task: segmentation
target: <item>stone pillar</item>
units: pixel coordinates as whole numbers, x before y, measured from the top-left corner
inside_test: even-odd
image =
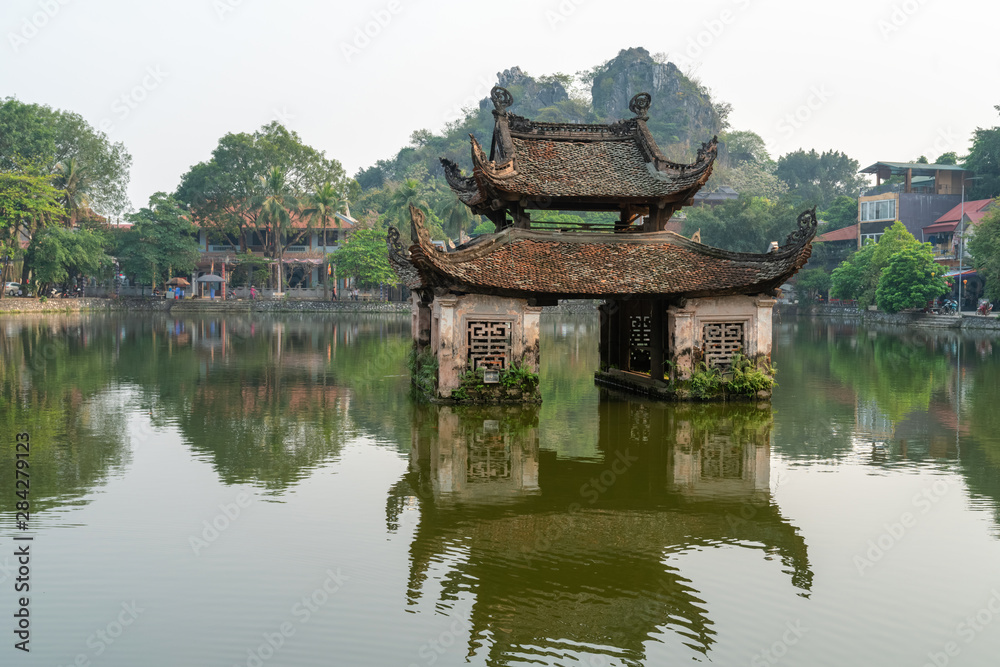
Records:
[[[533,372],[538,373],[540,369],[540,315],[543,307],[524,305],[521,330],[521,363],[530,367]],[[515,347],[514,352],[516,356],[518,351]]]
[[[435,351],[438,361],[438,392],[440,396],[449,397],[452,391],[460,386],[460,377],[464,370],[464,359],[458,358],[458,349],[461,344],[461,338],[457,331],[457,324],[455,314],[458,297],[450,295],[435,297],[433,304],[433,315],[436,321],[437,330],[436,341],[437,347]]]
[[[650,377],[654,380],[661,381],[664,379],[663,320],[663,301],[659,299],[653,299],[651,304],[650,333]]]
[[[754,331],[747,343],[747,355],[752,358],[758,355],[763,355],[770,361],[773,334],[772,327],[773,308],[776,303],[776,299],[765,297],[754,298],[755,314]]]
[[[411,292],[411,323],[412,337],[418,348],[418,352],[430,345],[431,340],[431,315],[430,306],[424,302],[419,294]]]
[[[686,306],[681,307],[671,306],[668,310],[668,324],[669,356],[674,365],[674,370],[677,380],[686,380],[690,378],[694,368],[696,357],[696,349],[698,338],[696,330],[695,310]]]

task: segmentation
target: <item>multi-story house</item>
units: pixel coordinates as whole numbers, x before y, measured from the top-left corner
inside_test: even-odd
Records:
[[[963,197],[963,184],[969,181],[969,172],[960,165],[886,162],[878,162],[858,172],[876,175],[876,186],[865,191],[859,198],[858,231],[859,248],[868,239],[877,240],[895,220],[900,220],[911,234],[920,239],[924,227],[932,223],[948,211],[960,203]]]
[[[284,248],[283,258],[289,288],[309,288],[321,285],[324,255],[335,251],[357,222],[348,214],[338,213],[330,220],[326,232],[314,221],[293,213],[291,221],[291,243]],[[237,255],[243,248],[256,255],[264,256],[267,248],[260,234],[251,227],[244,232],[243,244],[238,238],[230,236],[221,239],[204,228],[198,229],[198,238],[201,254],[193,280],[210,273],[220,274],[224,265],[231,269]],[[342,280],[338,280],[337,291],[341,293],[344,286]]]

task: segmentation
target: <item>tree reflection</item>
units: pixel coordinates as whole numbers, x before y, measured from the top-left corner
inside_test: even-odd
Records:
[[[453,607],[462,594],[473,593],[471,653],[486,645],[492,664],[504,664],[515,655],[598,653],[638,662],[645,660],[644,643],[667,627],[698,653],[707,654],[716,640],[712,621],[695,585],[665,559],[692,549],[739,547],[779,556],[800,595],[809,595],[812,577],[804,541],[773,503],[769,486],[769,458],[772,417],[770,410],[747,406],[673,406],[620,397],[602,389],[599,399],[598,457],[560,457],[539,440],[538,407],[502,408],[424,407],[413,415],[410,472],[390,491],[386,516],[391,530],[398,526],[401,508],[417,503],[421,514],[410,549],[409,604],[414,605],[437,585],[440,604]]]

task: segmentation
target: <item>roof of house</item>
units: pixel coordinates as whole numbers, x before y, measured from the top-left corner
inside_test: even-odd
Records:
[[[389,260],[410,289],[443,287],[457,291],[521,298],[596,298],[635,295],[665,295],[689,297],[767,293],[791,278],[808,260],[816,227],[815,209],[799,215],[797,229],[789,235],[785,245],[771,253],[759,254],[733,252],[700,244],[671,232],[629,233],[555,233],[513,228],[477,239],[453,252],[442,252],[433,245],[420,211],[411,207],[411,216],[417,239],[407,252],[400,243],[397,229],[389,229]]]
[[[880,161],[860,170],[859,173],[864,173],[875,174],[881,169],[889,169],[890,173],[894,175],[905,175],[906,171],[911,170],[913,175],[933,176],[935,171],[967,171],[961,165],[941,164],[911,163],[899,162],[886,162]]]
[[[465,177],[456,163],[445,158],[441,159],[447,181],[457,196],[478,214],[501,208],[501,202],[519,202],[525,208],[553,208],[570,203],[604,204],[611,211],[616,203],[687,202],[709,177],[717,152],[717,139],[703,144],[694,163],[682,164],[668,160],[660,151],[645,124],[651,99],[645,92],[634,96],[629,105],[636,117],[609,124],[585,124],[537,122],[506,111],[514,100],[506,89],[497,86],[490,92],[494,107],[495,124],[489,157],[471,134],[473,174]]]
[[[963,212],[967,220],[977,224],[990,208],[993,201],[992,199],[981,199],[983,200],[966,201],[957,205],[938,218],[935,223],[953,222],[957,224],[961,219]]]
[[[857,240],[858,236],[858,224],[827,232],[816,237],[815,242],[834,242],[852,240]]]
[[[292,211],[290,215],[291,228],[300,230],[305,229],[322,229],[322,224],[317,217],[305,215],[298,211]],[[348,214],[340,213],[335,213],[328,222],[328,229],[352,229],[356,223],[356,220]],[[246,222],[252,224],[255,222],[253,217],[247,210],[241,213]],[[196,218],[192,218],[192,223],[199,227],[202,226]]]

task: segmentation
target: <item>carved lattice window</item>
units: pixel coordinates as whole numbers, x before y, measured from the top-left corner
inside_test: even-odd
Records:
[[[510,479],[511,475],[511,450],[504,434],[480,431],[474,434],[469,445],[467,465],[467,481],[471,483]]]
[[[500,370],[506,370],[510,365],[512,323],[504,321],[468,321],[467,337],[468,359],[470,368],[474,370],[482,367]]]
[[[745,348],[745,324],[741,322],[719,322],[703,324],[703,347],[706,366],[720,368],[727,368],[731,363],[733,356],[737,353],[743,353]]]
[[[650,366],[651,316],[647,315],[630,315],[629,320],[629,370],[637,372],[649,372]]]

